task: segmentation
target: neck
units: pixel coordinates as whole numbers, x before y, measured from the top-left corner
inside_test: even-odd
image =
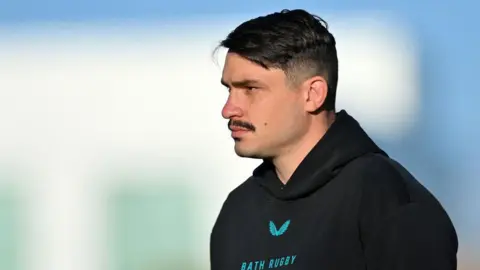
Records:
[[[335,120],[335,112],[325,112],[326,116],[322,117],[318,116],[319,119],[314,119],[312,126],[306,134],[295,143],[286,148],[281,154],[273,158],[272,162],[275,167],[277,175],[280,180],[283,184],[287,183],[297,168],[303,160],[323,136],[324,136],[328,129]]]

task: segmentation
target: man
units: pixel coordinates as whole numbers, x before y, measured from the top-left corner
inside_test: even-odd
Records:
[[[264,159],[248,180],[230,193],[219,215],[211,235],[211,270],[251,269],[344,270],[360,269],[379,270],[430,270],[456,269],[457,236],[451,221],[438,201],[401,165],[387,156],[367,135],[356,120],[345,111],[335,112],[335,99],[338,76],[338,64],[335,40],[322,19],[303,10],[284,11],[250,20],[240,25],[219,44],[228,50],[221,80],[230,93],[222,112],[223,117],[229,120],[228,126],[235,144],[235,153],[241,157]]]

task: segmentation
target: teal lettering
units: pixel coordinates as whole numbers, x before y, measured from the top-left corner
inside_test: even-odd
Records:
[[[271,269],[281,268],[281,267],[290,265],[294,264],[295,260],[297,256],[293,255],[294,256],[288,256],[269,259],[267,263],[267,260],[266,260],[247,262],[243,262],[240,270],[265,270],[266,268]]]
[[[297,255],[293,255],[295,256],[292,256],[291,264],[293,264],[295,260]]]
[[[246,262],[243,262],[241,268],[241,270],[246,270],[246,264],[247,266]]]

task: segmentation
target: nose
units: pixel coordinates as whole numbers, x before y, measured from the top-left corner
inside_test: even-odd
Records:
[[[222,117],[226,119],[230,119],[236,117],[242,117],[243,115],[243,111],[236,101],[234,100],[233,95],[230,94],[222,110]]]

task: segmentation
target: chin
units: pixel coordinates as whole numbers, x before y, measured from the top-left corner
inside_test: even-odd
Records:
[[[236,141],[234,149],[236,154],[240,157],[247,158],[262,159],[263,157],[263,155],[261,155],[261,151],[260,151],[254,147],[249,147],[246,145],[242,145],[242,143],[238,141]]]

